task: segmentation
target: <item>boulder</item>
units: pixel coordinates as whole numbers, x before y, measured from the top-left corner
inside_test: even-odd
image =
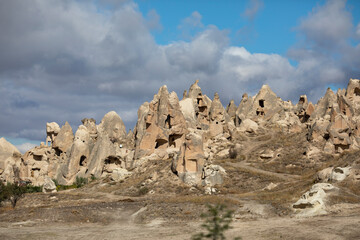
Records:
[[[110,174],[112,180],[115,181],[119,181],[123,180],[132,174],[130,173],[132,172],[130,172],[123,168],[116,168],[111,172],[111,176]]]
[[[325,202],[326,203],[327,192],[334,190],[335,188],[332,184],[326,183],[317,183],[312,186],[311,189],[301,196],[301,198],[292,206],[298,216],[312,216],[326,214],[326,212],[327,214]]]
[[[44,183],[42,189],[43,192],[46,193],[50,193],[48,192],[52,193],[57,192],[56,186],[54,182],[50,177],[46,176],[44,179]]]
[[[212,186],[219,185],[223,184],[223,176],[227,175],[225,169],[218,165],[216,165],[210,164],[212,165],[208,165],[203,168],[202,177],[202,185],[205,186]]]
[[[331,173],[330,178],[331,181],[335,181],[339,182],[344,180],[346,177],[350,175],[351,171],[351,167],[343,167],[345,168],[339,167],[337,167],[333,169]]]
[[[239,130],[243,132],[254,133],[256,133],[259,127],[257,123],[249,119],[246,119],[242,121],[240,125]]]

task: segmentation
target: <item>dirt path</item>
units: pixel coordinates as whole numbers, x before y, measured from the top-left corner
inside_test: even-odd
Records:
[[[250,166],[244,161],[240,162],[234,163],[228,163],[228,164],[241,170],[242,169],[253,172],[254,173],[272,177],[280,179],[286,181],[291,181],[298,180],[302,177],[298,175],[285,174],[281,173],[277,173],[260,169]]]

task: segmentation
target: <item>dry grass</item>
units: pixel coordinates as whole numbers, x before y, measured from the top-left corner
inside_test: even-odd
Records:
[[[231,198],[229,198],[223,195],[187,195],[185,196],[172,196],[155,200],[155,202],[170,203],[184,203],[205,204],[215,204],[234,205],[238,205],[240,204],[238,200]]]

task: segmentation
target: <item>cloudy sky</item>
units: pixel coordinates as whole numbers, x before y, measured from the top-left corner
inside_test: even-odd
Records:
[[[327,87],[345,88],[349,78],[360,78],[360,1],[354,0],[344,1],[340,0],[326,1],[248,0],[240,1],[200,0],[196,1],[100,0],[87,1],[83,0],[0,0],[0,137],[4,137],[23,150],[45,140],[45,122],[57,121],[60,126],[68,120],[75,132],[83,117],[93,117],[99,122],[105,113],[114,109],[122,118],[128,130],[133,128],[137,118],[137,109],[145,101],[150,101],[164,83],[181,98],[183,90],[188,89],[195,79],[199,79],[203,92],[212,98],[215,92],[219,92],[221,100],[225,106],[232,98],[238,104],[243,93],[255,94],[263,84],[268,84],[282,99],[297,101],[299,94],[307,94],[314,103],[325,93]]]

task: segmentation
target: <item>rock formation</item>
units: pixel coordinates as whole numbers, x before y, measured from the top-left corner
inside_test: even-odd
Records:
[[[309,145],[307,152],[303,154],[313,162],[319,153],[336,154],[359,149],[360,139],[360,80],[351,79],[346,90],[340,90],[335,94],[330,88],[317,104],[309,102],[306,95],[301,95],[297,104],[293,105],[290,101],[283,101],[265,84],[254,97],[244,94],[238,107],[232,99],[225,109],[217,92],[212,100],[201,92],[198,79],[184,94],[180,102],[175,92],[169,92],[166,86],[162,86],[152,100],[141,105],[138,111],[138,119],[134,130],[127,133],[122,119],[114,112],[108,112],[97,126],[93,118],[84,118],[75,133],[67,122],[61,128],[54,122],[46,124],[47,143],[26,152],[23,156],[4,139],[0,139],[0,177],[5,181],[13,181],[17,178],[31,182],[36,185],[42,185],[48,181],[47,176],[63,184],[72,184],[77,177],[108,177],[117,181],[125,178],[141,167],[146,162],[155,160],[170,161],[172,172],[185,182],[192,185],[201,184],[212,187],[222,183],[222,175],[226,174],[221,167],[212,164],[212,160],[229,158],[235,151],[240,151],[241,147],[237,141],[247,135],[254,136],[259,132],[270,131],[274,129],[288,133],[306,132]],[[259,153],[258,161],[271,161],[279,151],[268,150]],[[341,170],[335,168],[332,179],[338,179],[336,172]]]
[[[19,177],[20,163],[21,154],[17,149],[15,146],[10,143],[4,138],[0,138],[0,180],[2,181],[9,182],[13,182]]]

